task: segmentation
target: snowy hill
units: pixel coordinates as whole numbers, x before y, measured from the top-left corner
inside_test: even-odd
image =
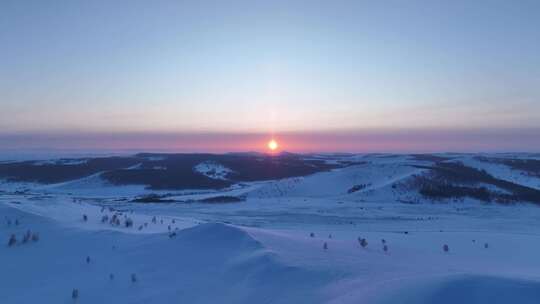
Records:
[[[5,179],[0,185],[0,262],[0,291],[2,303],[302,303],[417,303],[421,304],[458,303],[540,303],[540,271],[540,207],[537,199],[538,189],[537,155],[448,154],[426,155],[353,154],[287,155],[274,159],[255,154],[231,154],[226,157],[199,155],[172,157],[143,154],[114,160],[96,160],[7,163],[0,169]],[[135,171],[137,179],[145,172],[169,171],[175,168],[201,179],[193,179],[190,188],[152,189],[152,183],[114,183],[105,173]],[[219,187],[207,187],[208,180],[227,183]],[[182,176],[161,172],[160,178]],[[178,183],[161,180],[161,185]],[[45,172],[62,176],[46,177]]]

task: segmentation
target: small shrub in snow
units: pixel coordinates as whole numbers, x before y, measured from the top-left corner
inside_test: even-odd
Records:
[[[316,236],[315,235],[312,231],[310,234],[310,238],[311,236],[312,238]]]
[[[176,237],[177,233],[176,235],[176,232],[171,232],[173,233],[169,233],[169,238],[173,238]]]
[[[325,242],[324,241],[323,248],[325,250],[329,249],[328,248],[328,244]]]
[[[332,234],[329,234],[328,238],[331,239],[332,239]]]
[[[33,233],[31,238],[33,242],[35,242],[39,241],[39,234],[36,232]]]
[[[117,223],[118,219],[118,218],[117,214],[113,214],[110,220],[110,224],[113,225],[115,225]]]
[[[83,221],[86,221],[84,222],[88,221],[88,216],[85,214],[83,214]]]
[[[368,243],[366,239],[364,238],[359,238],[359,242],[362,247],[365,248],[367,247]]]
[[[163,219],[161,219],[160,222],[160,224],[163,224]]]
[[[172,219],[172,223],[176,223],[175,219]]]
[[[444,252],[448,252],[449,250],[449,246],[446,244],[444,244],[443,249]]]
[[[133,225],[133,220],[131,218],[127,218],[125,221],[125,227],[128,228],[132,227]]]
[[[23,239],[22,242],[23,244],[28,242],[32,239],[31,238],[32,235],[30,230],[26,230],[28,231],[23,235]]]
[[[17,241],[15,234],[11,234],[11,235],[8,241],[8,246],[10,247],[16,245]]]
[[[109,274],[109,278],[110,280],[114,280],[114,274],[110,273],[112,274]]]
[[[152,223],[155,224],[157,223],[157,220],[155,216],[152,218]]]
[[[143,227],[143,225],[140,225],[138,228],[139,231],[142,231]]]
[[[134,274],[131,274],[131,281],[132,283],[136,283],[138,280],[136,274],[132,273]]]
[[[171,227],[172,226],[168,225],[168,231],[171,231]]]
[[[388,251],[388,246],[386,245],[383,246],[383,250],[386,254]]]
[[[487,243],[485,243],[484,246],[485,249],[489,248],[489,244]]]
[[[19,220],[17,219],[15,219],[15,225],[18,226],[19,224]]]
[[[386,244],[386,240],[384,239],[381,240],[382,244]]]
[[[146,221],[144,224],[144,227],[148,227],[148,223]]]
[[[73,289],[72,292],[72,299],[76,300],[76,298],[77,300],[79,296],[79,292],[78,289]]]
[[[87,256],[86,259],[86,263],[89,264],[91,260],[89,256]]]

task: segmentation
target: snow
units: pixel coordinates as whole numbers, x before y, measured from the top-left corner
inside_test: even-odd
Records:
[[[99,174],[65,183],[50,185],[3,183],[0,187],[0,243],[0,296],[2,303],[272,303],[378,303],[382,304],[511,303],[540,303],[540,208],[530,204],[503,205],[486,204],[468,198],[459,202],[404,204],[399,200],[418,194],[399,192],[391,186],[425,170],[407,165],[427,162],[410,160],[407,156],[362,155],[354,157],[368,163],[299,178],[241,184],[217,191],[190,190],[170,193],[151,191],[141,186],[117,186],[106,183]],[[479,163],[470,155],[455,155],[457,160],[485,170],[500,178],[533,184],[530,180],[515,179],[511,173],[495,164]],[[178,203],[130,203],[131,198],[150,193],[166,194]],[[10,247],[5,245],[10,235],[15,233],[19,242],[27,229],[40,233],[40,240]],[[244,202],[223,204],[194,203],[195,200],[222,195],[247,198]],[[204,174],[214,170],[213,178],[226,178],[227,168],[215,163],[206,163],[196,170]],[[103,216],[110,218],[116,214],[122,225],[101,222]],[[348,188],[365,183],[365,188],[353,193],[347,193]],[[79,299],[71,300],[72,289],[79,289]],[[361,248],[358,237],[367,239],[368,247]],[[133,227],[124,226],[127,218],[133,221]],[[389,251],[384,253],[382,238],[387,244]],[[15,193],[16,189],[29,189],[24,193]],[[131,282],[131,274],[136,274],[137,282]],[[337,155],[336,160],[353,157]],[[449,245],[449,252],[442,251],[445,244]]]
[[[212,161],[207,161],[200,163],[193,168],[194,171],[198,173],[206,176],[213,179],[223,180],[227,180],[227,175],[234,172],[232,170],[216,162]]]
[[[506,180],[514,183],[521,184],[525,186],[537,189],[540,189],[540,178],[533,176],[529,175],[522,171],[513,169],[507,166],[507,165],[490,162],[482,161],[477,159],[473,157],[466,157],[464,158],[458,159],[463,163],[468,166],[474,167],[481,170],[485,170],[489,174],[499,179]]]
[[[80,165],[88,163],[88,159],[52,159],[50,160],[35,161],[33,164],[37,166],[50,165],[67,165],[65,166],[74,165]]]

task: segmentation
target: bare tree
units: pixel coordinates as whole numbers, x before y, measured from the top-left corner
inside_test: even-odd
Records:
[[[77,298],[78,300],[79,294],[79,290],[77,289],[73,289],[72,292],[72,299],[76,300]]]
[[[360,245],[364,248],[366,248],[368,244],[367,240],[365,238],[361,238],[360,241]]]
[[[15,245],[16,245],[17,241],[16,236],[15,234],[11,234],[11,235],[8,241],[8,246],[11,247]]]
[[[30,241],[31,239],[31,237],[32,235],[30,230],[26,230],[28,231],[23,235],[23,238],[22,243],[26,243]]]

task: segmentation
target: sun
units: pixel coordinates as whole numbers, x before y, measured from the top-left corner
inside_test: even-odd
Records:
[[[273,139],[269,141],[267,145],[268,147],[271,151],[275,151],[279,146],[277,142]]]

